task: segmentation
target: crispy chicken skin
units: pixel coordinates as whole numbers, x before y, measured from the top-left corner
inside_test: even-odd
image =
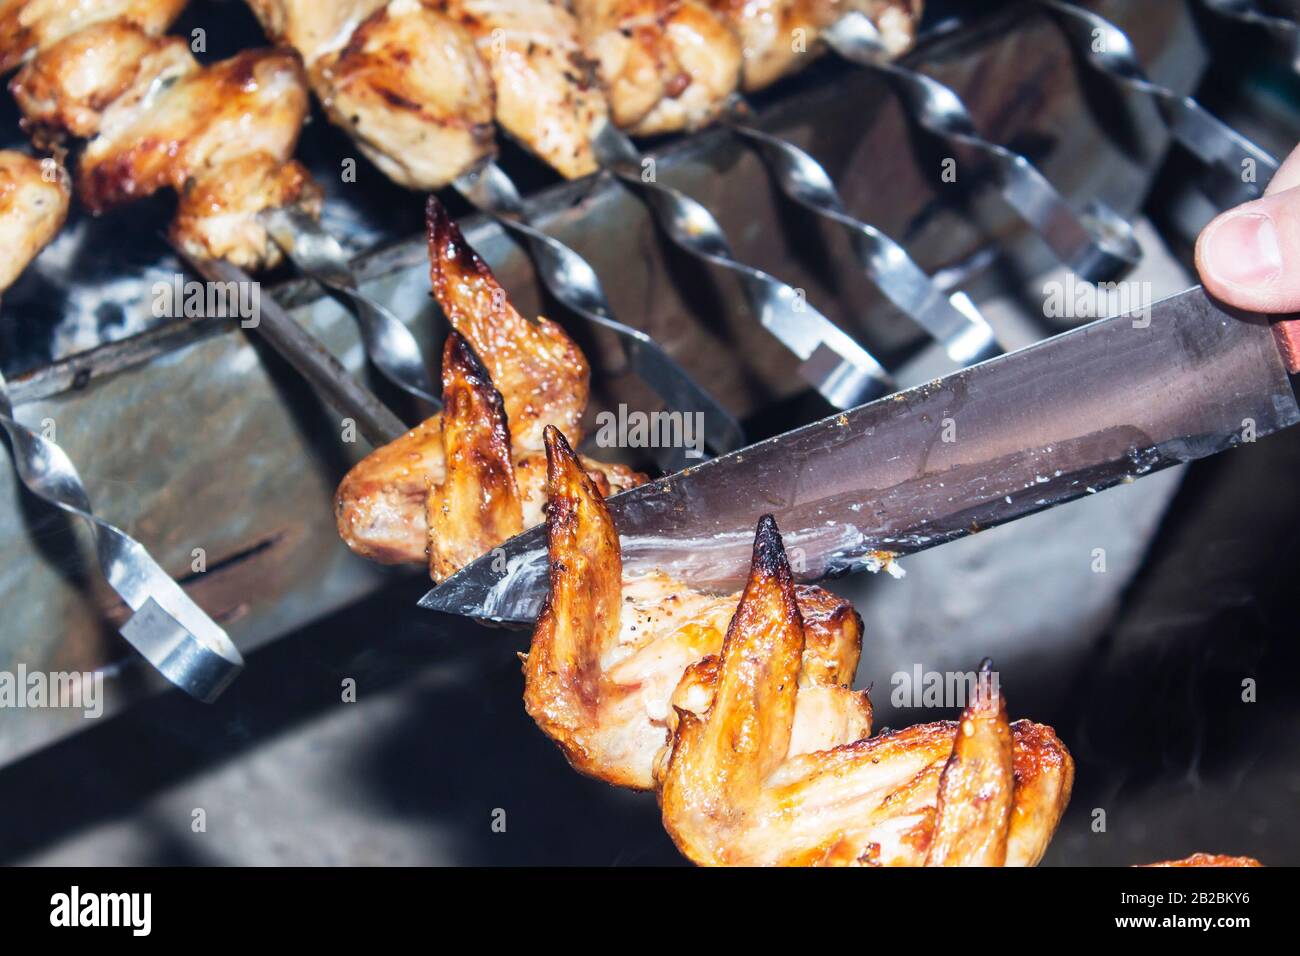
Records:
[[[741,46],[732,26],[704,0],[574,0],[573,7],[587,55],[596,62],[615,124],[641,136],[700,127],[715,119],[740,80]]]
[[[90,26],[50,45],[20,70],[9,86],[23,113],[23,126],[39,146],[54,148],[65,145],[68,139],[94,137],[106,123],[111,127],[127,122],[153,88],[161,87],[200,69],[187,44],[181,37],[159,37],[126,20],[109,20]]]
[[[685,669],[721,648],[726,623],[735,611],[738,597],[701,594],[661,574],[624,581],[617,533],[599,491],[558,429],[546,429],[548,476],[547,527],[551,586],[524,663],[526,709],[542,730],[559,744],[574,769],[614,784],[641,789],[652,788],[654,760],[667,744],[670,700]],[[796,656],[791,677],[800,685],[789,752],[798,753],[829,747],[869,734],[872,710],[865,694],[848,691],[860,652],[861,622],[848,603],[817,587],[798,588],[793,598],[808,621],[808,640]]]
[[[187,181],[181,190],[176,214],[170,232],[172,239],[192,256],[227,260],[246,270],[257,271],[274,265],[281,257],[280,249],[270,237],[257,214],[266,209],[295,206],[315,217],[319,217],[323,203],[323,191],[299,162],[283,160],[265,152],[257,152],[208,168]]]
[[[794,678],[806,637],[789,568],[775,523],[767,516],[759,523],[750,577],[719,656],[706,659],[688,669],[675,694],[672,744],[655,768],[665,826],[684,855],[705,865],[946,865],[981,864],[1032,865],[1040,859],[1068,801],[1073,775],[1073,760],[1050,728],[1024,721],[1008,724],[1000,698],[984,696],[991,688],[984,684],[959,721],[925,724],[800,755],[788,754],[799,688]]]
[[[921,0],[712,0],[716,10],[723,13],[739,34],[743,51],[743,88],[747,91],[758,90],[801,68],[820,52],[818,42],[820,32],[846,12],[861,11],[875,22],[885,47],[896,56],[911,46],[921,14]]]
[[[336,492],[335,507],[340,535],[357,554],[385,563],[423,563],[427,557],[435,580],[504,539],[479,547],[486,538],[474,514],[449,515],[438,527],[456,533],[474,526],[474,540],[461,546],[451,541],[431,546],[430,500],[448,480],[445,442],[450,441],[464,464],[451,483],[468,507],[467,488],[498,488],[504,448],[508,454],[524,528],[540,523],[544,517],[546,472],[542,436],[547,425],[555,425],[576,438],[581,434],[581,418],[588,399],[588,366],[579,349],[559,326],[543,318],[530,322],[516,311],[486,265],[469,246],[441,204],[432,196],[426,208],[433,293],[467,348],[464,354],[455,351],[456,366],[444,369],[444,414],[435,415],[403,436],[371,453],[348,472]],[[584,467],[603,495],[643,484],[647,477],[624,466],[584,460]],[[457,421],[444,428],[443,415],[455,412]],[[464,469],[481,469],[481,475],[466,474]],[[489,413],[491,421],[472,416]]]
[[[184,38],[160,36],[184,5],[179,3],[129,4],[117,2],[58,5],[34,0],[10,12],[44,26],[30,34],[29,58],[10,84],[27,130],[38,147],[63,155],[72,140],[87,139],[75,176],[78,195],[94,214],[169,186],[180,193],[180,209],[171,229],[173,238],[192,254],[225,258],[246,269],[276,265],[282,255],[256,218],[267,207],[293,204],[318,212],[322,195],[303,167],[290,159],[308,108],[305,74],[300,59],[290,50],[251,50],[206,68],[197,63]]]
[[[496,96],[495,119],[510,135],[566,178],[577,178],[597,170],[591,142],[606,120],[607,111],[603,91],[596,80],[594,66],[584,55],[574,17],[560,0],[444,0],[446,12],[466,27],[476,38],[478,51],[489,67]]]
[[[429,197],[426,214],[433,294],[454,328],[466,339],[487,367],[492,380],[504,398],[515,455],[543,452],[542,432],[547,424],[557,425],[575,444],[581,440],[581,419],[589,399],[589,367],[579,348],[556,323],[542,317],[530,322],[515,309],[487,265],[465,241],[457,225],[437,199]]]
[[[0,0],[0,74],[7,73],[41,50],[68,36],[93,25],[113,21],[132,24],[153,35],[163,33],[181,13],[189,0],[32,0]]]
[[[6,251],[0,266],[0,293],[8,288],[31,261],[59,230],[65,220],[69,204],[69,193],[66,174],[51,160],[42,161],[22,153],[10,150],[0,150],[0,247]]]
[[[523,530],[523,512],[515,477],[504,403],[481,362],[458,332],[451,332],[444,347],[442,373],[444,410],[440,419],[445,471],[442,482],[432,485],[426,501],[431,578],[442,580],[481,554]]]
[[[313,88],[331,120],[352,134],[362,152],[388,177],[409,188],[428,190],[440,189],[462,172],[494,153],[493,117],[494,97],[490,72],[477,51],[472,34],[434,4],[411,0],[249,0],[268,36],[297,50],[305,60]]]
[[[104,125],[87,145],[78,167],[78,192],[91,211],[99,211],[168,186],[181,189],[189,179],[250,154],[260,153],[286,160],[296,144],[308,106],[302,66],[296,55],[286,50],[247,51],[179,78],[155,95],[143,99],[120,124]]]

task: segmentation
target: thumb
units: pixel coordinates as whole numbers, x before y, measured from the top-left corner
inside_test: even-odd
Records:
[[[1206,290],[1225,303],[1246,310],[1265,313],[1283,313],[1300,312],[1300,185],[1269,194],[1221,214],[1202,231],[1196,245],[1196,266]]]

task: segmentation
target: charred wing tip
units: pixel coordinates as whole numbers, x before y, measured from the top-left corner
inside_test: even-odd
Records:
[[[482,273],[488,271],[486,266],[465,239],[458,225],[435,194],[430,194],[426,203],[426,224],[431,266],[436,273],[441,273],[445,264],[453,263],[464,269]]]
[[[1003,705],[1002,697],[997,673],[993,669],[992,658],[986,657],[981,662],[977,672],[973,697],[968,706],[968,713],[973,714],[993,714],[999,712]]]
[[[780,532],[774,517],[769,513],[761,517],[758,523],[755,537],[751,570],[769,577],[788,579],[792,577]]]
[[[448,335],[444,348],[444,378],[448,377],[448,372],[477,378],[489,386],[493,384],[489,373],[468,341],[454,330]]]
[[[555,425],[547,425],[543,433],[547,462],[547,472],[548,498],[553,500],[566,492],[566,488],[571,491],[573,481],[585,478],[585,474],[565,435]]]

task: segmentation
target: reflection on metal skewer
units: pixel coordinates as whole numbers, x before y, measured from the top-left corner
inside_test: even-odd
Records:
[[[9,435],[17,474],[30,491],[47,502],[86,521],[92,530],[98,562],[107,581],[133,613],[119,630],[125,639],[155,668],[172,683],[204,702],[212,702],[234,680],[244,665],[241,655],[224,631],[205,614],[147,552],[143,546],[115,526],[93,514],[87,492],[74,465],[58,445],[16,421],[4,380],[0,375],[0,425]]]
[[[896,390],[893,381],[876,359],[842,330],[807,303],[794,288],[768,274],[736,260],[717,221],[704,206],[679,191],[642,177],[642,158],[630,138],[608,123],[594,141],[599,162],[646,201],[658,222],[675,244],[695,257],[738,275],[761,323],[801,360],[800,373],[836,408],[850,408]]]
[[[1027,224],[1037,231],[1060,261],[1089,282],[1115,279],[1130,270],[1142,256],[1130,224],[1101,201],[1091,200],[1082,211],[1076,211],[1028,159],[980,136],[967,109],[954,91],[930,77],[894,63],[869,18],[857,11],[842,17],[822,35],[835,52],[849,61],[883,73],[893,80],[915,119],[931,133],[980,152],[993,164],[1001,194]]]
[[[329,351],[275,302],[270,296],[260,298],[260,314],[255,328],[336,412],[355,421],[357,429],[372,446],[379,447],[402,435],[407,429],[403,422],[369,390],[355,380]],[[226,261],[188,256],[177,244],[172,245],[178,255],[208,281],[224,283],[252,283],[256,281],[241,269]]]
[[[1204,5],[1220,15],[1264,28],[1274,37],[1283,44],[1288,51],[1293,69],[1300,71],[1300,23],[1286,17],[1268,13],[1261,9],[1255,0],[1203,0]]]
[[[279,207],[264,211],[259,217],[270,236],[299,269],[348,303],[359,324],[366,355],[384,377],[394,385],[437,409],[441,408],[440,397],[414,335],[391,311],[361,291],[347,255],[336,238],[321,227],[314,217],[296,207]]]
[[[1208,112],[1193,97],[1180,95],[1151,81],[1140,63],[1126,34],[1114,25],[1092,12],[1059,0],[1037,0],[1059,15],[1059,20],[1078,51],[1093,68],[1133,90],[1149,95],[1165,120],[1173,136],[1206,165],[1223,171],[1226,180],[1234,183],[1240,195],[1232,197],[1231,201],[1260,195],[1278,167],[1277,159]]]
[[[663,398],[670,409],[703,413],[705,444],[716,453],[729,452],[745,445],[744,433],[735,419],[647,334],[617,321],[593,267],[566,245],[529,224],[518,190],[505,172],[492,161],[459,177],[453,185],[471,203],[498,221],[503,227],[524,239],[533,255],[539,274],[554,297],[588,321],[614,332],[621,340],[632,369]],[[657,450],[662,468],[676,470],[686,463],[683,449],[665,448]]]
[[[745,123],[748,110],[741,98],[734,98],[726,121],[730,129],[756,146],[784,193],[804,208],[846,230],[864,271],[884,295],[944,347],[949,357],[959,365],[974,364],[1001,352],[992,330],[969,297],[961,291],[946,296],[908,254],[903,247],[880,230],[850,215],[824,167],[805,151],[780,138]]]

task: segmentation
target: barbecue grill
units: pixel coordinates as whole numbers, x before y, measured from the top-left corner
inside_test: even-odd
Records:
[[[706,410],[708,452],[718,454],[1062,331],[1090,317],[1045,317],[1041,303],[1048,282],[1131,279],[1163,295],[1191,285],[1186,244],[1217,209],[1256,193],[1294,135],[1256,88],[1202,81],[1242,75],[1232,43],[1294,43],[1291,20],[1257,17],[1240,4],[1094,0],[1078,8],[1054,3],[930,4],[914,48],[897,62],[874,57],[849,27],[832,36],[831,55],[738,106],[721,125],[690,135],[605,143],[602,173],[563,183],[515,147],[447,195],[464,231],[524,313],[559,320],[591,359],[594,397],[587,421],[604,410]],[[361,600],[413,600],[421,584],[407,572],[361,562],[339,541],[330,512],[333,490],[349,465],[428,411],[411,346],[434,368],[448,326],[430,299],[420,197],[390,184],[342,134],[317,117],[297,151],[327,190],[320,227],[281,222],[290,261],[261,281],[263,330],[241,328],[238,318],[155,315],[156,285],[181,277],[252,281],[234,269],[179,258],[159,235],[169,200],[153,200],[96,219],[79,214],[2,300],[0,367],[16,421],[56,442],[79,471],[90,511],[136,539],[234,646],[218,655],[230,668],[188,690],[211,698],[273,639],[330,628],[341,610]],[[868,574],[837,582],[866,619],[865,678],[920,660],[935,670],[968,665],[972,648],[1046,677],[1015,701],[1047,705],[1060,675],[1128,652],[1095,647],[1131,584],[1158,575],[1182,468],[905,561],[907,591]],[[0,671],[102,671],[111,713],[194,677],[138,652],[195,627],[174,610],[139,606],[105,583],[87,525],[24,490],[18,470],[0,468]],[[23,758],[87,726],[79,711],[23,708],[0,719],[0,763]],[[197,3],[177,29],[207,28],[210,56],[252,45],[257,27],[247,15],[216,16]],[[483,632],[411,609],[412,618],[446,639],[519,643],[515,634]],[[1082,584],[1067,565],[1103,540],[1109,572]],[[671,472],[686,462],[674,451],[624,450],[627,463]],[[1117,27],[1132,49],[1097,56],[1087,37]],[[1293,90],[1284,57],[1266,78]],[[1247,160],[1260,166],[1258,187],[1235,174]],[[359,162],[355,183],[337,176],[345,159]],[[305,237],[342,245],[314,251]],[[1140,608],[1119,626],[1136,629]]]

